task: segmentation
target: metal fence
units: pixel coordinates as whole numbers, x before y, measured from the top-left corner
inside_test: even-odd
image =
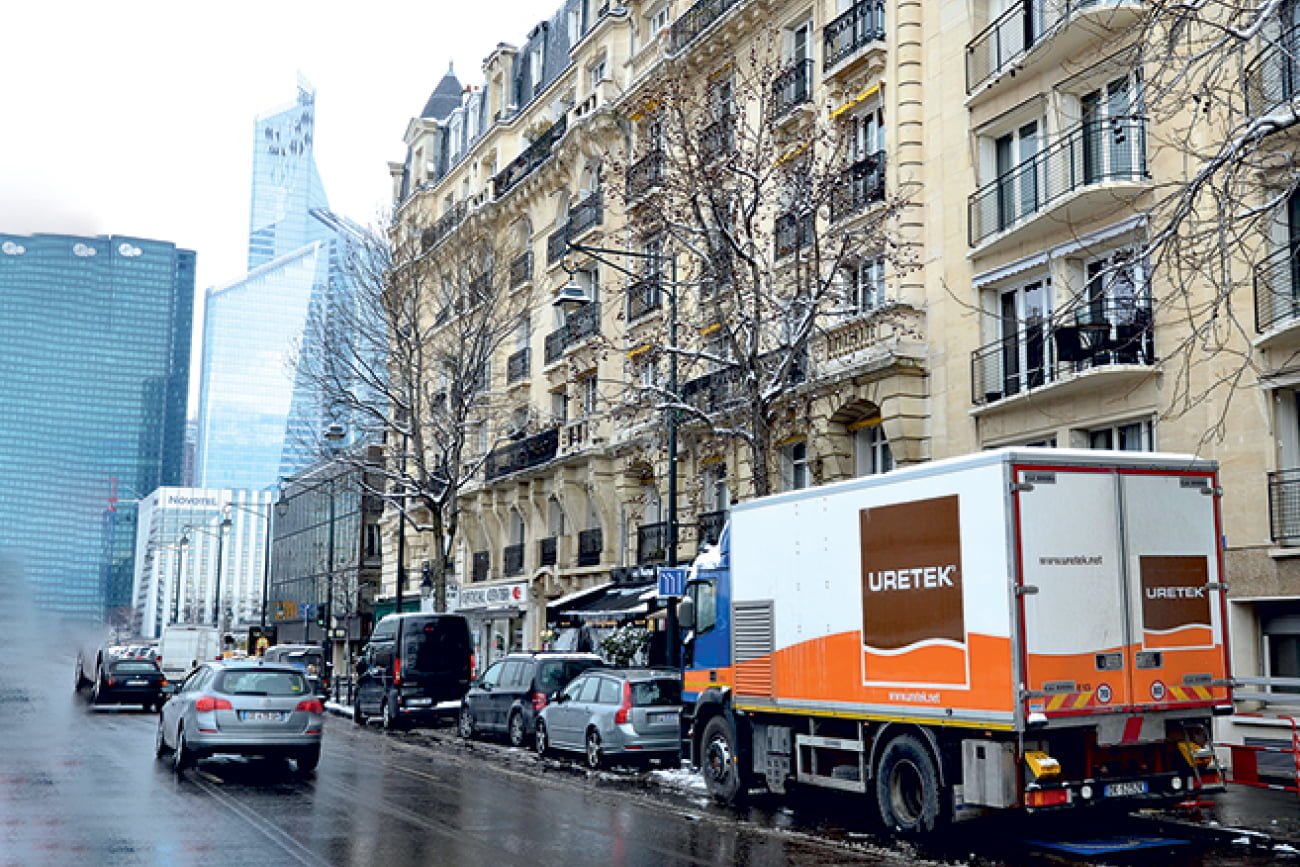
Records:
[[[789,113],[798,106],[811,101],[813,59],[796,61],[777,74],[772,81],[770,113],[772,118],[779,118]]]
[[[1063,21],[1082,9],[1116,4],[1116,0],[1017,0],[966,45],[966,88],[969,93],[1010,66],[1021,55],[1042,40],[1045,35]]]
[[[823,69],[828,71],[871,42],[885,40],[885,17],[883,0],[861,0],[823,27]]]
[[[1288,469],[1268,473],[1268,488],[1270,535],[1273,542],[1280,544],[1293,544],[1300,543],[1300,469]]]

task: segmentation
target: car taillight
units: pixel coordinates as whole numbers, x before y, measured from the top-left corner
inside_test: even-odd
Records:
[[[395,686],[400,686],[402,677],[401,672],[402,665],[400,656],[394,656],[394,673],[393,680]]]
[[[233,710],[232,704],[227,699],[208,696],[202,696],[195,701],[195,711],[205,713],[217,710]]]
[[[113,686],[117,683],[116,678],[110,676],[107,680],[107,686]]]
[[[322,703],[318,700],[313,699],[299,702],[294,711],[300,711],[315,714],[323,714],[324,710]]]
[[[168,685],[168,681],[165,677],[161,679],[160,686],[164,687]]]
[[[615,716],[615,720],[616,724],[626,724],[632,705],[632,690],[630,682],[625,681],[623,685],[623,690],[622,703]]]
[[[1041,807],[1060,806],[1070,802],[1070,794],[1068,790],[1063,788],[1027,791],[1025,795],[1025,805],[1032,808]]]
[[[535,712],[539,712],[545,708],[548,702],[546,695],[539,691],[533,691],[531,699],[532,706]]]
[[[470,654],[469,659],[469,670],[472,678],[475,673],[476,671],[476,657],[474,654]]]

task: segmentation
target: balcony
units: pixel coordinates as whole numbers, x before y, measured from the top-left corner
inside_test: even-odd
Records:
[[[881,151],[867,156],[848,167],[843,173],[840,183],[832,194],[830,201],[830,218],[833,223],[862,211],[872,204],[883,201],[885,196],[885,152]]]
[[[472,575],[471,580],[475,582],[487,581],[489,570],[490,560],[488,551],[480,551],[472,553]]]
[[[833,70],[862,53],[867,46],[885,40],[884,0],[860,0],[856,4],[833,20],[823,28],[823,72]]]
[[[679,52],[692,42],[730,9],[742,0],[698,0],[671,25],[669,36],[669,51],[674,54]]]
[[[811,246],[814,229],[814,215],[810,212],[800,214],[792,211],[778,216],[774,226],[774,252],[777,259],[784,258],[807,246]]]
[[[640,525],[637,529],[637,565],[651,565],[667,563],[669,526],[667,522],[657,522]]]
[[[777,74],[772,81],[770,115],[771,119],[779,119],[788,115],[801,105],[810,103],[812,92],[812,76],[813,62],[811,58],[799,61],[795,61]]]
[[[640,158],[629,166],[626,172],[626,197],[629,202],[644,196],[661,185],[665,176],[665,155],[661,149],[656,148]]]
[[[1117,367],[1152,366],[1155,362],[1151,311],[1145,300],[1107,300],[1085,305],[1053,322],[1041,319],[972,353],[972,404],[983,406],[1046,386],[1075,379],[1085,373]]]
[[[628,323],[634,321],[660,308],[662,303],[661,276],[655,272],[641,278],[628,287],[626,291],[627,301],[627,317]]]
[[[493,450],[485,460],[485,481],[489,482],[502,477],[527,469],[543,465],[554,459],[558,453],[559,441],[559,428],[551,428],[527,438]]]
[[[603,545],[602,532],[600,528],[579,531],[578,536],[578,551],[577,566],[582,567],[596,566],[600,564]]]
[[[527,379],[530,374],[530,348],[526,347],[510,355],[507,360],[506,375],[507,384],[513,384]]]
[[[511,261],[509,274],[511,288],[518,288],[533,278],[533,255],[529,250]]]
[[[1144,11],[1145,0],[1016,0],[1009,8],[980,32],[966,47],[966,88],[968,95],[1010,70],[1021,71],[1031,66],[1058,64],[1065,59],[1076,55],[1090,44],[1104,41],[1108,34],[1123,33],[1135,24]]]
[[[554,265],[562,260],[568,249],[568,243],[571,237],[571,224],[567,222],[547,237],[547,265]]]
[[[493,177],[494,197],[499,198],[503,196],[521,181],[549,159],[555,145],[564,134],[567,126],[567,115],[565,115],[543,133],[524,150],[519,156]]]
[[[538,541],[539,556],[539,566],[553,566],[557,565],[558,557],[558,550],[557,537],[552,536],[543,538]]]
[[[507,546],[503,550],[503,576],[508,577],[523,575],[525,546],[522,542]]]
[[[699,145],[702,158],[706,161],[719,160],[735,152],[736,148],[735,134],[736,130],[736,117],[734,113],[727,113],[704,127],[701,131]]]
[[[1147,180],[1145,118],[1125,117],[1086,121],[1071,129],[1045,148],[977,190],[968,200],[970,246],[977,247],[997,235],[1016,233],[1018,240],[1029,240],[1020,227],[1037,224],[1041,230],[1044,222],[1078,228],[1084,221],[1109,213],[1141,192]],[[1122,185],[1139,185],[1126,196]],[[1050,215],[1057,219],[1040,222],[1038,218]]]
[[[421,235],[422,250],[426,252],[436,246],[450,234],[464,219],[467,213],[467,207],[464,201],[456,204],[430,227],[424,230]]]
[[[698,544],[701,549],[705,545],[717,544],[719,540],[728,516],[728,510],[723,510],[702,513],[697,516],[697,534]]]
[[[1278,249],[1254,268],[1255,331],[1260,334],[1276,330],[1286,329],[1300,322],[1300,244],[1294,243]]]
[[[568,224],[570,240],[576,238],[603,221],[603,198],[602,191],[597,189],[584,198],[570,211]]]
[[[545,363],[549,365],[557,361],[569,347],[591,336],[600,333],[600,303],[589,303],[568,316],[564,325],[547,335],[545,339]]]
[[[747,395],[741,386],[740,370],[728,367],[686,381],[682,388],[682,400],[704,413],[709,414],[725,411],[739,405],[747,399]]]
[[[1269,114],[1293,100],[1300,92],[1300,57],[1296,56],[1295,47],[1300,36],[1300,27],[1292,27],[1276,42],[1267,47],[1247,65],[1244,76],[1246,109],[1248,117],[1255,118]]]

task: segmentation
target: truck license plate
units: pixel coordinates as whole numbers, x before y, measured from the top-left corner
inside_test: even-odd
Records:
[[[1148,790],[1147,782],[1143,781],[1137,781],[1135,782],[1125,782],[1109,784],[1104,787],[1104,793],[1105,797],[1121,797],[1145,794]]]
[[[243,711],[240,718],[246,721],[266,721],[279,722],[283,720],[283,713],[278,711]]]

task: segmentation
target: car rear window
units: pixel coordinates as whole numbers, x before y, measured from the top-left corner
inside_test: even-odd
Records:
[[[638,707],[679,705],[681,701],[681,685],[680,681],[665,678],[648,681],[632,682],[632,693],[633,705]]]
[[[112,669],[115,672],[125,673],[136,672],[157,672],[158,668],[155,664],[149,661],[120,661],[113,664]]]
[[[584,671],[602,665],[599,660],[556,660],[546,661],[541,664],[537,676],[537,689],[548,695],[562,688]]]
[[[297,671],[236,670],[224,672],[215,685],[216,690],[227,694],[246,695],[293,696],[307,693],[309,689],[305,676]]]
[[[427,621],[409,626],[404,651],[406,665],[416,671],[430,672],[452,670],[467,665],[469,652],[464,621],[457,618],[447,618]]]

